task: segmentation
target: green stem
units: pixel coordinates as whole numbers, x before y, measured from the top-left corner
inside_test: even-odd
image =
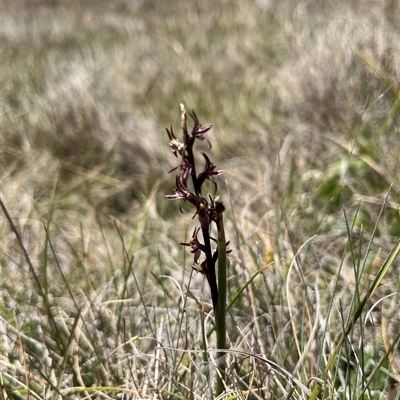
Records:
[[[218,350],[217,355],[217,363],[220,372],[217,376],[216,387],[216,396],[219,396],[224,390],[224,385],[226,365],[226,295],[227,291],[226,266],[226,243],[223,219],[223,215],[224,207],[222,203],[216,200],[216,212],[218,235],[218,301],[216,317],[216,323],[217,345]]]

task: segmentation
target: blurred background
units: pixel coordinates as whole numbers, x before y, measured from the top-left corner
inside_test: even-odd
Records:
[[[287,265],[298,248],[315,233],[312,250],[304,257],[305,275],[320,267],[327,286],[336,272],[351,225],[354,248],[366,246],[375,228],[369,259],[372,273],[385,258],[400,235],[400,12],[398,0],[366,1],[288,1],[254,0],[143,1],[12,0],[1,2],[1,196],[22,237],[40,277],[45,275],[55,302],[67,310],[71,307],[68,291],[95,291],[127,266],[127,253],[133,256],[143,303],[157,305],[164,300],[161,288],[150,273],[171,275],[186,284],[191,262],[178,243],[186,240],[195,226],[190,208],[182,216],[178,203],[165,201],[164,196],[173,192],[175,181],[169,170],[178,165],[169,148],[165,128],[172,126],[180,136],[180,102],[194,110],[203,124],[212,123],[210,159],[227,172],[219,179],[219,194],[227,206],[227,236],[235,250],[231,255],[232,282],[239,282],[245,270],[250,274],[273,260],[277,265],[271,276],[281,271],[279,265]],[[9,310],[14,301],[30,305],[35,289],[16,240],[3,217],[1,227],[2,254],[1,259],[2,298],[0,310]],[[398,273],[384,291],[398,290]],[[202,277],[196,273],[192,288],[201,288]],[[346,286],[351,273],[344,268],[342,286]],[[138,300],[135,289],[123,295]],[[60,282],[60,270],[71,288]]]
[[[244,217],[252,233],[258,228],[272,238],[285,235],[278,226],[284,213],[291,219],[293,239],[298,244],[314,233],[334,233],[343,230],[342,207],[350,208],[365,204],[359,216],[364,227],[372,228],[389,187],[393,184],[385,213],[387,234],[400,236],[399,201],[399,139],[400,22],[398,1],[197,1],[5,1],[2,6],[2,191],[11,209],[24,226],[28,219],[40,220],[52,209],[59,226],[69,222],[86,222],[91,225],[96,212],[133,224],[150,195],[154,196],[154,211],[167,224],[181,216],[176,212],[177,204],[165,202],[162,197],[173,190],[175,179],[165,173],[177,163],[169,151],[165,128],[172,125],[179,133],[180,121],[179,102],[196,110],[201,122],[215,124],[209,138],[213,142],[212,160],[226,171],[230,200],[236,213]]]

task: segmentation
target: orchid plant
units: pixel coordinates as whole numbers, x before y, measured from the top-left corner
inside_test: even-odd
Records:
[[[185,108],[181,103],[181,126],[183,134],[183,140],[176,138],[172,128],[166,130],[170,141],[169,145],[174,155],[180,159],[180,164],[168,172],[178,171],[176,176],[174,194],[166,196],[166,199],[187,201],[195,207],[194,219],[196,215],[201,226],[194,228],[190,242],[180,244],[190,248],[194,258],[192,267],[195,271],[205,275],[210,288],[216,323],[218,355],[220,372],[217,376],[216,393],[217,397],[223,390],[223,380],[225,369],[226,330],[226,254],[230,253],[232,249],[226,250],[229,243],[225,241],[223,218],[224,205],[216,195],[218,188],[217,184],[213,178],[222,175],[225,171],[216,169],[217,165],[212,162],[205,152],[200,152],[204,160],[203,172],[197,173],[194,152],[195,140],[206,141],[211,149],[211,144],[205,134],[212,128],[211,124],[201,125],[194,111],[188,113],[195,124],[190,132],[187,127],[187,116]],[[204,185],[205,181],[210,181],[213,188],[213,195],[204,196]],[[213,224],[215,224],[218,234],[217,238],[212,238],[211,233]],[[202,242],[199,238],[200,230],[202,234]],[[218,282],[217,280],[216,267],[218,267]],[[182,205],[179,210],[183,212]]]

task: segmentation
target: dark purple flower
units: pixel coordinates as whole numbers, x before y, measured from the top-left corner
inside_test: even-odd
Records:
[[[184,160],[179,166],[175,167],[168,171],[168,173],[172,172],[178,169],[182,171],[182,183],[186,188],[187,186],[188,180],[191,175],[192,171],[192,167],[187,163]]]
[[[173,153],[177,158],[179,153],[180,156],[181,155],[185,146],[180,140],[175,137],[172,127],[171,126],[170,130],[166,129],[168,136],[170,140],[169,145],[171,148]]]
[[[207,155],[203,152],[201,152],[201,153],[205,160],[205,165],[203,171],[199,174],[198,178],[198,182],[200,186],[201,186],[207,178],[209,181],[211,176],[216,176],[221,175],[226,171],[222,170],[216,170],[214,169],[218,166],[217,165],[212,163]],[[215,182],[213,182],[215,186],[215,191],[217,191],[217,186]]]
[[[189,133],[189,137],[203,141],[206,140],[209,145],[210,150],[212,148],[211,143],[204,135],[211,129],[213,125],[209,124],[204,126],[201,125],[196,114],[195,113],[193,109],[191,113],[189,113],[192,118],[194,122],[194,126],[193,130]]]
[[[202,252],[206,251],[204,245],[200,243],[197,237],[200,228],[195,228],[193,232],[192,237],[189,242],[190,243],[179,243],[182,245],[186,246],[191,247],[191,253],[194,254],[194,263],[196,263],[197,264]]]
[[[176,186],[174,190],[175,193],[172,195],[166,195],[165,198],[169,200],[177,200],[179,199],[184,201],[188,201],[194,205],[196,206],[197,203],[196,196],[192,193],[181,183],[181,179],[180,175],[176,175]]]

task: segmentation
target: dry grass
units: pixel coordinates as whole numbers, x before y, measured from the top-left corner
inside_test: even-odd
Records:
[[[231,348],[228,389],[239,398],[307,398],[307,387],[318,380],[350,316],[400,237],[400,50],[400,9],[397,1],[349,2],[273,2],[214,1],[70,2],[47,1],[15,1],[2,4],[2,41],[1,198],[17,228],[32,265],[32,270],[3,212],[1,225],[0,304],[0,394],[4,399],[109,397],[128,398],[210,398],[209,374],[213,353],[204,353],[205,340],[214,348],[213,315],[209,311],[210,296],[201,276],[192,272],[189,257],[178,243],[188,238],[193,229],[189,214],[180,215],[175,204],[164,200],[164,195],[172,192],[174,183],[167,171],[175,165],[164,129],[172,124],[178,132],[180,101],[195,109],[202,123],[213,123],[211,157],[226,173],[219,190],[227,207],[227,235],[232,243],[228,296],[232,300],[242,286],[255,277],[231,307],[228,325]],[[364,382],[372,381],[363,398],[399,399],[396,389],[400,380],[399,351],[399,259],[395,260],[343,346],[342,356],[327,376],[325,398],[360,398]],[[276,363],[282,370],[277,369],[256,353]],[[297,380],[294,391],[289,373]],[[383,355],[383,366],[374,371]]]

